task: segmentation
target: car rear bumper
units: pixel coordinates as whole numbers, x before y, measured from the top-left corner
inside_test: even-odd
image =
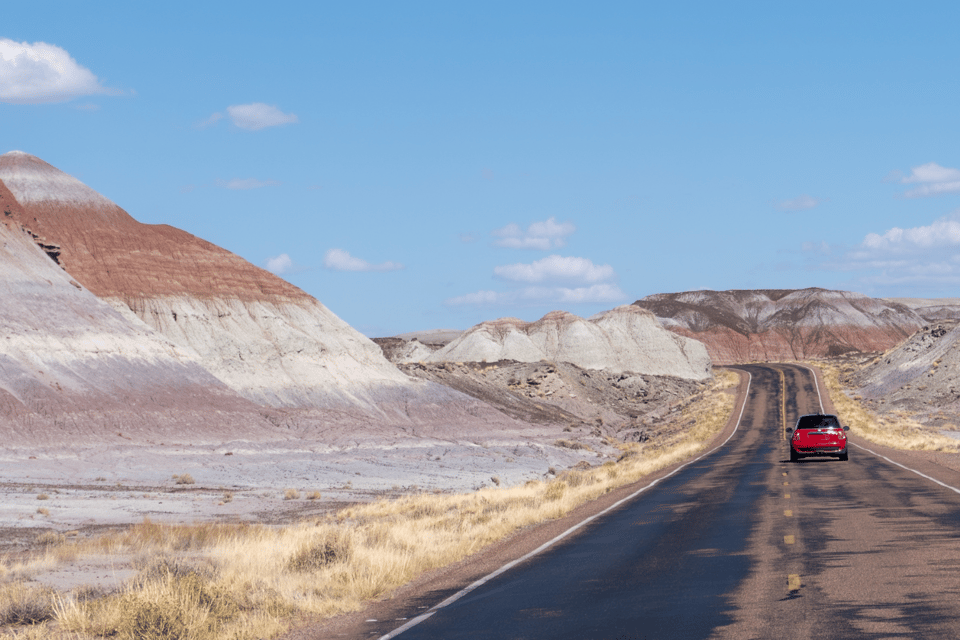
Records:
[[[794,447],[793,449],[797,455],[806,456],[832,456],[843,455],[846,451],[846,447],[832,446],[827,446],[823,447]]]

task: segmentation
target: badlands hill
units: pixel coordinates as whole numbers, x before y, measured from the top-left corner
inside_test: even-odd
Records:
[[[633,306],[623,306],[586,319],[561,311],[552,311],[536,322],[525,322],[511,317],[482,323],[466,331],[441,349],[428,353],[410,350],[420,359],[429,362],[493,362],[504,360],[523,362],[538,362],[542,360],[571,363],[585,369],[602,370],[616,373],[625,372],[703,380],[711,376],[711,361],[704,346],[696,341],[673,334],[663,329],[651,313]]]
[[[17,203],[4,216],[30,232],[77,282],[129,318],[137,318],[179,346],[195,354],[210,373],[244,397],[257,403],[277,407],[363,405],[371,410],[393,388],[410,387],[409,379],[383,358],[379,349],[313,298],[287,282],[225,250],[181,230],[165,225],[147,225],[137,222],[121,208],[72,177],[28,153],[12,152],[0,156],[0,180]]]
[[[0,418],[9,417],[17,424],[57,424],[72,432],[125,432],[142,427],[151,433],[180,433],[189,440],[208,430],[214,438],[219,425],[231,424],[234,437],[277,438],[276,428],[286,438],[319,430],[332,437],[331,425],[336,425],[342,437],[356,444],[358,429],[388,429],[411,424],[440,428],[454,421],[515,427],[519,424],[494,409],[449,388],[407,376],[386,360],[377,346],[303,291],[225,250],[172,226],[140,224],[122,209],[72,177],[28,153],[12,152],[0,156],[0,203],[4,249],[0,257],[0,321],[5,331],[0,346]]]
[[[856,352],[884,351],[903,341],[927,323],[916,311],[903,304],[871,298],[857,293],[810,288],[799,290],[755,290],[701,291],[651,295],[635,302],[635,306],[651,311],[664,326],[673,332],[702,341],[716,364],[728,364],[740,362],[794,360]]]

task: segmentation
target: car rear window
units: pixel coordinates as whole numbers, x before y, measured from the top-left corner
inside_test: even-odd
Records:
[[[811,415],[801,417],[797,425],[797,429],[837,428],[840,428],[839,420],[834,416],[830,415]]]

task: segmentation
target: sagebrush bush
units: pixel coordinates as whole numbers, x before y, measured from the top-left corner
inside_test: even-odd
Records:
[[[21,583],[4,585],[0,591],[0,626],[35,625],[53,618],[54,614],[53,602],[54,592],[48,589],[29,587]]]

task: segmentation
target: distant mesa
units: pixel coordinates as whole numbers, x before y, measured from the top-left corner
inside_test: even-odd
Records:
[[[799,360],[847,353],[884,351],[898,344],[927,323],[917,311],[902,303],[871,298],[861,294],[817,288],[796,290],[755,290],[699,291],[651,295],[635,302],[635,306],[651,311],[666,328],[678,334],[702,341],[716,365],[761,361]]]
[[[416,341],[407,342],[409,352],[405,361],[450,362],[494,362],[499,360],[568,362],[587,369],[671,376],[694,380],[702,380],[711,377],[711,362],[704,346],[696,341],[672,334],[663,329],[651,313],[632,306],[622,306],[587,319],[562,311],[553,311],[534,323],[512,318],[505,318],[481,323],[464,332],[444,347],[434,350]]]

